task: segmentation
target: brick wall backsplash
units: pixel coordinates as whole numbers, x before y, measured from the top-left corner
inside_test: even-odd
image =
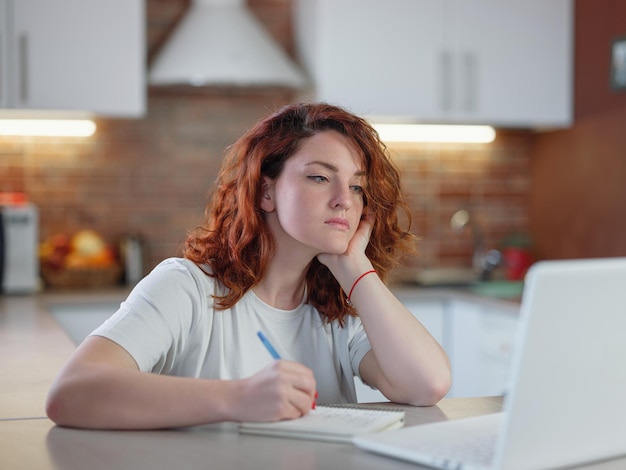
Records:
[[[505,237],[515,233],[526,233],[528,225],[527,206],[531,188],[529,172],[529,156],[533,138],[530,132],[500,132],[494,143],[475,145],[445,144],[422,144],[409,147],[390,148],[401,170],[403,187],[412,209],[413,230],[420,238],[420,256],[413,260],[407,260],[406,265],[424,267],[470,267],[473,248],[473,237],[470,229],[458,233],[453,231],[450,224],[451,217],[459,209],[469,210],[476,227],[483,233],[486,248],[498,248]]]
[[[95,135],[87,139],[51,138],[0,138],[0,187],[2,191],[24,191],[40,210],[40,239],[58,232],[73,233],[82,228],[95,228],[114,244],[126,234],[140,235],[145,241],[147,256],[146,267],[150,268],[164,257],[176,255],[187,230],[198,223],[203,213],[206,196],[212,185],[225,147],[230,144],[254,122],[269,111],[289,101],[291,94],[280,91],[221,93],[178,94],[150,93],[148,115],[143,120],[97,120],[98,129]]]
[[[37,138],[0,138],[0,186],[3,191],[24,191],[40,210],[40,239],[58,232],[73,233],[82,228],[96,228],[113,244],[126,234],[140,235],[146,243],[146,270],[165,257],[177,255],[187,230],[196,224],[202,216],[207,193],[212,186],[224,149],[258,119],[293,98],[289,92],[279,90],[249,91],[218,90],[193,92],[152,91],[149,96],[149,112],[144,120],[97,120],[97,134],[85,139]],[[494,143],[474,146],[430,144],[389,148],[402,173],[404,189],[413,210],[413,231],[421,237],[421,256],[406,265],[426,267],[471,265],[472,240],[470,232],[456,233],[450,229],[450,216],[460,208],[468,209],[484,231],[487,244],[495,247],[507,233],[527,230],[527,201],[530,189],[529,158],[532,134],[521,132],[501,132]]]

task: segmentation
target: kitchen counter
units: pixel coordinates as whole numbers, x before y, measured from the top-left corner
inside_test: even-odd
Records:
[[[32,470],[134,469],[167,470],[178,468],[193,469],[215,468],[228,470],[261,469],[292,470],[297,467],[304,470],[331,469],[377,470],[416,469],[415,465],[367,453],[347,443],[337,443],[248,435],[240,435],[234,423],[227,423],[175,430],[147,431],[89,431],[58,427],[47,419],[0,421],[0,446],[5,447],[0,454],[0,468]],[[422,408],[391,404],[381,404],[377,406],[406,409],[406,425],[411,425],[472,416],[500,411],[502,400],[498,397],[446,399],[437,406]]]
[[[0,297],[0,374],[0,419],[40,417],[44,415],[44,401],[47,388],[63,363],[75,347],[48,312],[41,298],[34,297]]]
[[[340,462],[339,468],[378,468],[389,463],[385,458],[367,455],[350,445],[291,440],[283,440],[277,448],[275,439],[256,436],[240,436],[232,424],[213,425],[184,430],[133,432],[85,431],[57,427],[45,415],[45,396],[57,372],[75,348],[74,343],[53,318],[48,307],[55,304],[115,303],[124,299],[128,291],[121,289],[104,292],[61,292],[27,296],[0,296],[0,378],[0,468],[20,469],[147,468],[175,468],[185,461],[185,468],[205,468],[208,460],[222,468],[293,468],[297,462],[305,462],[309,468],[334,468]],[[447,399],[438,406],[426,408],[407,407],[407,424],[415,424],[499,411],[501,405],[501,397],[485,398]],[[407,464],[396,462],[397,468],[412,468]]]
[[[49,386],[63,364],[75,348],[75,345],[51,315],[48,306],[53,302],[68,303],[74,302],[115,301],[123,300],[127,292],[123,289],[93,293],[59,293],[28,296],[0,296],[0,375],[0,419],[41,417],[45,416],[44,402]]]

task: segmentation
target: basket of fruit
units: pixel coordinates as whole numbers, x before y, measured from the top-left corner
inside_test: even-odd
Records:
[[[104,239],[99,233],[94,230],[85,229],[77,232],[71,236],[64,234],[54,234],[42,242],[39,250],[41,274],[46,284],[51,287],[68,289],[81,288],[95,288],[112,286],[118,283],[123,273],[115,250]]]

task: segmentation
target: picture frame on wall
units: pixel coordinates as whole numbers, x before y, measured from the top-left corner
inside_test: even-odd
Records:
[[[613,41],[611,53],[611,87],[615,90],[619,90],[626,91],[626,35]]]

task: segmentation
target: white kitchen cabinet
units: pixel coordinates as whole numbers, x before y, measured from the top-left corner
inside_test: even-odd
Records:
[[[495,307],[478,302],[470,302],[453,298],[448,305],[450,324],[450,339],[447,350],[452,364],[453,383],[449,396],[461,397],[472,396],[494,396],[506,393],[509,382],[512,356],[516,339],[518,320],[518,308]]]
[[[506,0],[324,0],[296,0],[296,34],[299,54],[313,81],[314,98],[342,105],[359,114],[391,120],[396,119],[405,121],[482,123],[512,127],[557,127],[570,125],[572,117],[572,92],[573,8],[571,0],[529,0],[522,2]]]
[[[430,0],[391,0],[383,2],[378,0],[296,0],[296,41],[303,65],[307,68],[313,82],[315,98],[343,105],[358,113],[372,115],[406,115],[431,114],[439,105],[436,93],[427,93],[419,90],[435,90],[438,85],[437,74],[438,54],[441,48],[434,45],[443,45],[443,3]]]
[[[366,385],[357,377],[354,378],[357,400],[358,403],[369,403],[386,402],[390,402],[381,392]]]
[[[426,300],[404,299],[400,295],[399,298],[407,308],[420,322],[429,332],[439,344],[443,345],[445,341],[446,318],[445,317],[445,301],[442,299],[437,300],[433,299]]]
[[[446,294],[437,299],[420,300],[398,297],[442,346],[448,355],[452,366],[452,386],[446,397],[500,395],[504,393],[508,384],[510,367],[517,329],[519,308],[514,304],[508,304],[479,299],[473,299],[453,294]]]
[[[416,299],[410,296],[404,296],[400,294],[398,298],[407,308],[426,328],[437,341],[443,345],[445,324],[444,315],[444,301],[440,299],[439,300],[431,299],[428,300]],[[378,402],[389,401],[382,393],[365,385],[357,378],[355,378],[355,383],[357,394],[357,398],[359,402]]]
[[[0,108],[11,109],[68,111],[84,111],[110,117],[139,117],[145,113],[145,5],[143,0],[0,0],[0,23],[2,42],[0,73]]]
[[[459,121],[479,121],[486,117],[492,122],[504,125],[568,126],[572,122],[573,78],[573,7],[570,0],[527,0],[523,1],[501,0],[458,0],[454,2],[453,52],[455,61],[453,70],[456,88],[453,92],[454,106],[451,110]]]

